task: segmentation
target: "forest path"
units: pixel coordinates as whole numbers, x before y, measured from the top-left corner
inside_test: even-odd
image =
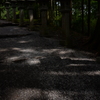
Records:
[[[9,37],[0,38],[0,100],[100,100],[100,66],[91,55],[90,53],[82,51],[79,51],[63,47],[60,46],[58,40],[51,38],[40,37],[38,32],[25,30],[27,29],[25,28],[20,28],[16,26],[7,26],[9,27],[4,27],[0,28],[0,36],[4,35],[5,34],[15,34],[15,37]],[[18,37],[16,37],[16,33],[19,34],[31,34],[29,35],[25,35]]]

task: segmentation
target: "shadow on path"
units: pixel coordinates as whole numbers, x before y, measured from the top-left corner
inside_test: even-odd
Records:
[[[57,40],[46,38],[39,37],[39,33],[33,32],[34,33],[30,36],[23,37],[19,38],[14,38],[0,39],[0,100],[100,100],[100,70],[100,64],[95,63],[95,59],[90,57],[89,54],[82,54],[81,52],[66,48],[61,47],[58,42]]]

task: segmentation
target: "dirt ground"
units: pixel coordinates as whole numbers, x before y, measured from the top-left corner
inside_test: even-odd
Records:
[[[20,28],[17,26],[8,26],[6,27],[0,27],[0,37],[1,35],[0,42],[0,100],[100,100],[100,64],[96,62],[96,58],[94,58],[92,54],[88,52],[75,50],[60,46],[58,40],[56,39],[50,38],[40,37],[39,32],[33,31],[29,31],[25,28]]]

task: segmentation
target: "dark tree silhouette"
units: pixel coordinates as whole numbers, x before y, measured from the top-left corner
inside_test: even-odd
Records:
[[[88,49],[92,49],[90,50],[98,52],[95,54],[100,55],[100,42],[99,44],[100,40],[100,1],[98,0],[97,0],[98,2],[98,11],[97,18],[98,16],[96,26],[94,32],[89,39],[89,41],[85,44],[88,45]]]

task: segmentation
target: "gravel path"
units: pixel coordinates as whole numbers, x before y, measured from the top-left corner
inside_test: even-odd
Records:
[[[97,63],[90,53],[82,51],[78,51],[71,49],[65,48],[60,46],[58,40],[50,38],[40,37],[38,32],[35,32],[29,31],[24,28],[20,28],[16,26],[10,26],[8,27],[4,27],[0,28],[0,36],[3,34],[16,34],[31,34],[29,35],[23,36],[10,38],[4,37],[6,38],[0,38],[0,100],[100,100],[100,89],[99,91],[100,85],[100,64]]]

